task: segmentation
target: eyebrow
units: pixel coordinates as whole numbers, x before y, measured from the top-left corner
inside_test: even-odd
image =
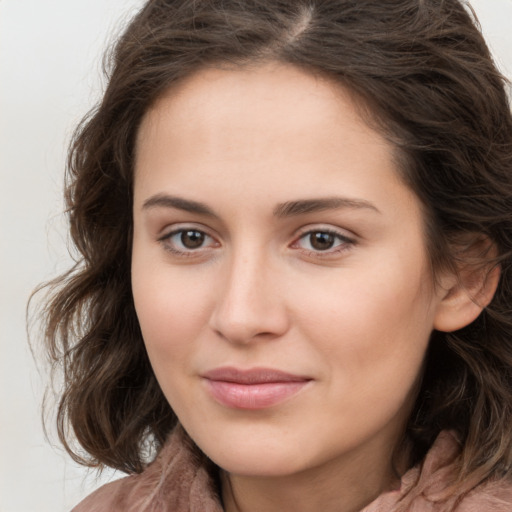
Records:
[[[142,209],[150,209],[156,207],[172,208],[181,210],[192,213],[203,215],[210,217],[217,217],[217,216],[212,209],[203,203],[190,200],[175,196],[171,196],[163,194],[159,194],[151,197],[143,203]]]
[[[366,200],[338,197],[327,197],[329,198],[309,199],[286,202],[276,206],[273,213],[276,217],[281,218],[301,215],[328,210],[343,209],[368,209],[380,213],[376,206]]]
[[[328,198],[308,199],[291,201],[279,204],[274,208],[273,215],[278,218],[283,218],[303,215],[327,210],[344,209],[366,209],[380,213],[378,209],[371,203],[365,200],[339,197],[326,197]],[[219,217],[210,207],[203,203],[187,199],[180,197],[163,194],[158,194],[151,197],[144,202],[142,208],[149,209],[157,207],[172,208],[210,217],[215,218]]]

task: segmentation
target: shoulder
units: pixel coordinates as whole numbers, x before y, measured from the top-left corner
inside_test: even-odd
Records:
[[[91,494],[81,502],[77,506],[73,508],[72,512],[120,512],[127,509],[126,505],[126,501],[131,493],[129,491],[137,477],[135,476],[129,476],[104,485]]]
[[[478,486],[466,495],[455,510],[457,512],[510,512],[512,509],[512,481],[503,479],[494,481],[487,482]]]
[[[418,471],[418,477],[411,491],[411,495],[415,497],[413,504],[427,502],[433,511],[446,512],[512,512],[512,479],[490,480],[483,482],[476,486],[470,491],[460,495],[447,494],[449,483],[454,481],[454,471],[458,464],[460,447],[457,437],[452,431],[442,431]],[[412,507],[411,511],[422,510]]]
[[[156,459],[142,473],[126,477],[103,486],[90,495],[74,508],[71,512],[218,512],[222,510],[217,494],[210,466],[207,461],[199,456],[192,443],[181,427],[177,427],[172,433]]]
[[[411,469],[402,477],[399,488],[382,495],[361,512],[512,512],[512,481],[505,479],[484,482],[463,495],[454,495],[450,490],[450,482],[454,482],[454,472],[460,451],[460,446],[455,435],[448,431],[442,431],[422,463]]]
[[[512,512],[512,481],[507,479],[482,482],[470,491],[461,495],[453,495],[450,491],[450,482],[454,482],[454,473],[460,453],[460,446],[456,435],[449,431],[442,431],[421,465],[404,476],[403,482],[407,490],[404,501],[409,501],[411,512],[430,510],[437,512]]]
[[[420,471],[419,479],[416,484],[416,495],[419,490],[421,496],[437,507],[432,509],[442,511],[447,510],[455,512],[512,512],[512,479],[506,478],[485,481],[476,486],[471,490],[461,495],[451,495],[447,500],[446,488],[447,484],[454,481],[453,472],[457,464],[460,452],[460,446],[456,435],[449,431],[442,431],[426,458]]]

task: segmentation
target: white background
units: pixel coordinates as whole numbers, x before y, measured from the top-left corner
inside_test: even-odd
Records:
[[[66,248],[65,220],[62,214],[62,181],[66,147],[73,127],[98,98],[102,87],[100,65],[103,49],[119,30],[120,25],[142,5],[142,0],[0,0],[0,478],[0,512],[65,512],[94,488],[114,475],[107,473],[99,480],[73,463],[57,445],[55,433],[49,432],[54,446],[45,441],[41,425],[40,403],[47,376],[36,368],[28,347],[25,326],[25,305],[30,292],[38,283],[55,275],[69,266]],[[502,70],[512,79],[512,0],[473,0],[473,5]]]

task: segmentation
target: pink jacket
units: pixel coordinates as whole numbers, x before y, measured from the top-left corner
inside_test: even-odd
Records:
[[[155,461],[141,474],[129,476],[105,485],[93,493],[74,508],[72,512],[223,512],[210,475],[204,462],[191,445],[191,441],[179,426],[172,434]],[[512,512],[512,482],[506,481],[489,482],[476,488],[464,497],[454,508],[455,498],[444,502],[439,500],[445,485],[446,477],[450,470],[450,464],[458,453],[458,444],[450,432],[442,432],[421,464],[404,473],[399,490],[384,493],[360,512],[452,512]]]

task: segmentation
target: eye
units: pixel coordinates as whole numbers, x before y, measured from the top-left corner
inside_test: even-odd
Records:
[[[323,253],[321,252],[330,253],[338,252],[347,249],[354,244],[355,241],[342,234],[335,231],[318,229],[319,230],[311,230],[305,233],[295,242],[294,246],[310,252]]]
[[[159,239],[168,251],[178,254],[184,254],[194,252],[198,250],[216,246],[215,240],[210,236],[201,230],[194,228],[184,228],[175,230],[170,233],[165,235]]]

